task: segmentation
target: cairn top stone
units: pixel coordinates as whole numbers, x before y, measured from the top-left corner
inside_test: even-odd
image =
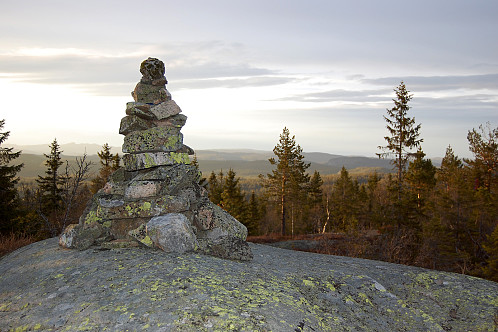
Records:
[[[164,77],[165,73],[165,67],[164,63],[160,60],[156,58],[149,57],[149,58],[143,61],[140,66],[140,71],[143,76],[141,82],[143,83],[147,83],[155,85],[160,85],[158,84],[153,84],[154,82],[160,80],[165,82],[162,84],[167,84],[167,80]]]

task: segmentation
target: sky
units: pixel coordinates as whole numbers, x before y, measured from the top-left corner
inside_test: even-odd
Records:
[[[304,151],[375,157],[388,134],[384,117],[387,108],[393,107],[394,89],[403,81],[413,96],[409,113],[421,127],[422,148],[429,157],[443,157],[449,144],[459,157],[471,157],[466,137],[469,130],[489,122],[492,129],[498,127],[498,0],[420,0],[416,1],[259,0],[162,1],[94,0],[77,1],[1,0],[0,21],[0,119],[6,119],[4,130],[10,131],[9,144],[50,144],[55,137],[59,143],[95,143],[122,146],[123,136],[118,134],[120,119],[125,116],[126,103],[133,100],[130,94],[141,77],[138,66],[147,56],[164,60],[166,66],[167,88],[188,119],[183,129],[184,143],[195,149],[249,149],[272,150],[286,126]]]

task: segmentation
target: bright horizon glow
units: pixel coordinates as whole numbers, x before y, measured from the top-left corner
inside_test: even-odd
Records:
[[[125,116],[125,103],[133,100],[130,95],[140,78],[139,63],[149,56],[163,60],[166,66],[167,88],[188,119],[183,131],[185,143],[195,149],[243,149],[272,150],[277,143],[283,128],[287,127],[305,152],[324,152],[332,154],[374,156],[388,132],[383,117],[393,105],[394,89],[403,81],[414,96],[409,113],[421,126],[422,149],[430,157],[442,157],[449,144],[459,157],[471,157],[466,137],[469,130],[487,122],[494,128],[498,125],[498,46],[488,41],[498,38],[498,3],[491,0],[470,3],[463,0],[437,3],[425,1],[400,5],[391,1],[372,2],[360,0],[350,3],[316,0],[305,4],[299,1],[263,1],[235,3],[223,0],[211,4],[187,0],[180,3],[152,1],[149,6],[137,7],[131,1],[70,3],[53,0],[42,3],[32,0],[21,2],[7,0],[0,16],[0,30],[9,32],[0,43],[0,89],[3,97],[0,118],[6,120],[5,129],[12,132],[6,144],[49,144],[55,138],[62,144],[73,142],[117,146],[123,144],[123,136],[118,134],[120,119]]]

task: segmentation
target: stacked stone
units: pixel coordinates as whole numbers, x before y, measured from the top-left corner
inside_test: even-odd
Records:
[[[143,75],[132,94],[135,101],[126,104],[126,116],[122,119],[119,133],[125,135],[122,149],[125,154],[123,158],[124,166],[112,174],[105,186],[94,196],[81,217],[78,225],[69,225],[60,237],[60,245],[66,248],[85,249],[93,245],[99,245],[106,248],[137,246],[157,247],[169,252],[182,252],[196,251],[225,258],[247,260],[253,258],[250,249],[246,242],[247,228],[207,198],[207,192],[199,183],[201,175],[196,166],[190,164],[189,157],[194,151],[183,143],[183,136],[181,130],[187,119],[166,89],[165,67],[162,61],[154,58],[149,58],[141,64],[140,70]]]

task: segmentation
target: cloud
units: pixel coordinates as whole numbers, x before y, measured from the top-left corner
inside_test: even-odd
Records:
[[[315,103],[318,102],[338,102],[345,103],[352,102],[354,103],[359,102],[363,103],[380,102],[386,101],[386,95],[390,91],[386,89],[380,90],[356,90],[335,89],[319,92],[315,92],[303,94],[298,94],[282,98],[275,100],[284,101],[311,102]]]
[[[151,46],[143,44],[128,45],[128,48],[135,49],[133,52],[119,51],[108,53],[85,49],[67,48],[22,48],[15,51],[0,52],[0,72],[2,77],[21,82],[47,84],[67,84],[96,95],[122,95],[126,85],[126,91],[131,90],[140,77],[139,64],[149,56],[158,57],[166,63],[166,76],[169,81],[175,81],[180,88],[238,87],[280,85],[295,79],[282,76],[278,72],[265,68],[252,66],[236,57],[237,63],[230,59],[230,54],[239,51],[244,47],[239,44],[214,41],[200,43],[178,43]]]
[[[404,81],[410,91],[437,91],[457,89],[469,89],[473,90],[486,89],[498,90],[498,73],[496,74],[450,76],[418,76],[396,77],[389,77],[370,79],[362,79],[364,83],[377,85],[397,87],[401,81]]]

